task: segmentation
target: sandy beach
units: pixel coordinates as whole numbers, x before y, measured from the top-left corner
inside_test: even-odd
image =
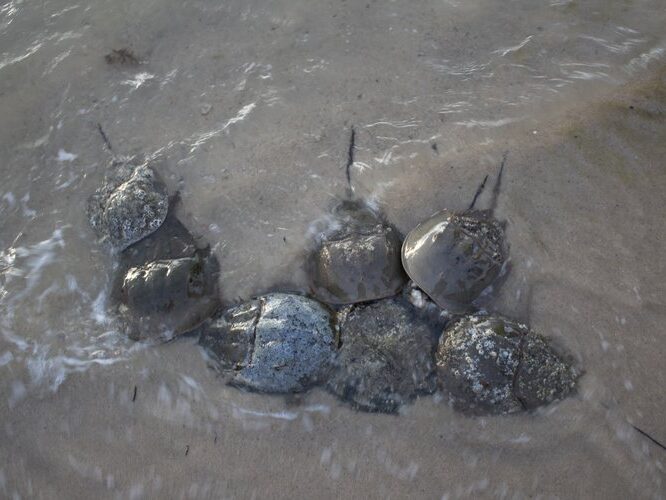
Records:
[[[327,1],[227,2],[95,2],[81,6],[58,0],[38,5],[12,1],[0,7],[0,312],[0,497],[18,498],[665,498],[666,412],[666,265],[664,259],[666,164],[666,9],[662,1],[514,2],[476,1],[378,2]],[[294,397],[253,394],[224,385],[191,335],[158,346],[135,343],[121,335],[107,305],[115,258],[95,240],[85,215],[86,200],[100,183],[113,154],[148,157],[172,193],[181,193],[176,213],[193,234],[210,244],[220,263],[220,299],[227,306],[271,290],[307,292],[303,260],[311,237],[331,206],[345,195],[347,150],[351,126],[356,130],[356,154],[350,171],[355,193],[378,207],[402,234],[441,208],[465,209],[485,175],[494,183],[504,154],[507,159],[495,216],[506,222],[510,270],[484,307],[526,322],[571,355],[582,374],[576,395],[530,414],[473,418],[452,410],[444,393],[421,398],[395,416],[358,412],[320,388]],[[128,46],[139,60],[134,66],[107,64],[103,55]],[[114,148],[109,153],[98,131],[99,123]],[[476,206],[489,206],[491,194],[486,188]]]

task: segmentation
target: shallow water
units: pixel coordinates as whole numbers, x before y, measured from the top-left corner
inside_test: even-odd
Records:
[[[148,0],[141,2],[4,2],[0,7],[0,263],[0,496],[54,498],[386,497],[461,498],[502,497],[664,498],[664,450],[633,427],[665,444],[666,266],[663,259],[666,143],[665,1],[432,1],[416,2],[195,1]],[[487,307],[526,321],[571,353],[585,373],[576,396],[531,415],[474,419],[452,411],[441,396],[421,399],[397,416],[358,413],[319,389],[297,399],[248,394],[222,385],[191,337],[152,348],[125,340],[105,310],[114,260],[95,240],[85,218],[85,200],[99,185],[111,157],[96,127],[100,123],[117,155],[151,156],[170,189],[183,197],[177,213],[192,232],[210,242],[221,263],[222,300],[229,304],[271,289],[304,290],[303,249],[334,201],[345,196],[349,128],[356,129],[356,153],[351,175],[355,192],[378,206],[403,233],[440,208],[465,209],[485,175],[494,180],[503,154],[509,151],[496,216],[506,221],[512,268]],[[104,54],[129,46],[142,62],[137,66],[107,65]],[[491,203],[487,189],[476,206]]]

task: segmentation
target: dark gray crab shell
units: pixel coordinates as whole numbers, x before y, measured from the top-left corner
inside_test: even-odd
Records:
[[[219,264],[209,248],[198,248],[195,239],[170,210],[163,224],[156,231],[119,253],[119,264],[112,284],[111,299],[120,321],[120,326],[129,337],[135,340],[156,340],[166,338],[193,330],[209,317],[219,306],[218,288]]]
[[[553,349],[545,338],[535,333],[522,324],[499,316],[472,315],[464,318],[448,327],[441,336],[436,356],[438,376],[441,386],[450,396],[455,408],[477,415],[512,413],[523,410],[531,410],[567,396],[574,390],[579,373],[576,369]]]
[[[499,275],[506,258],[503,227],[497,220],[493,219],[487,211],[469,211],[461,213],[444,210],[435,214],[420,224],[407,235],[402,247],[402,263],[406,272],[415,283],[421,289],[441,307],[453,313],[461,313],[467,311],[472,303]]]
[[[383,220],[366,205],[359,201],[344,201],[334,211],[335,229],[327,233],[317,244],[310,257],[310,275],[312,292],[319,299],[330,304],[349,304],[374,300],[391,296],[397,294],[407,280],[400,261],[401,240],[397,231]]]
[[[434,374],[434,348],[436,341],[436,328],[418,315],[412,306],[403,299],[389,298],[370,303],[351,306],[342,310],[339,315],[340,330],[342,345],[334,361],[334,368],[327,385],[332,392],[358,409],[373,412],[394,413],[418,395],[434,392],[436,385]]]
[[[156,339],[183,334],[194,329],[209,317],[218,307],[217,284],[217,260],[213,257],[197,254],[192,257],[151,261],[143,265],[131,268],[125,273],[120,292],[120,302],[118,310],[126,326],[128,334],[134,340]]]

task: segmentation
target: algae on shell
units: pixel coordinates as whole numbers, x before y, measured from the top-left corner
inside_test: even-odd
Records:
[[[87,210],[90,224],[100,239],[107,242],[116,250],[122,250],[157,230],[166,218],[169,203],[166,188],[156,175],[152,168],[146,165],[135,166],[123,161],[114,160],[102,186],[89,198]]]
[[[545,338],[533,332],[524,325],[499,316],[472,315],[464,318],[447,328],[440,339],[436,357],[440,385],[450,396],[455,408],[474,414],[502,414],[534,409],[565,397],[573,391],[579,374],[577,370],[554,351]]]

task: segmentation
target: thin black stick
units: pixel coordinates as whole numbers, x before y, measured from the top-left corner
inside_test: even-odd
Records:
[[[638,432],[647,438],[662,449],[666,450],[666,446],[641,429],[633,425],[631,426]]]
[[[133,403],[136,399],[137,395],[137,387],[135,384],[133,391],[132,401]]]
[[[113,154],[113,149],[111,144],[100,123],[97,123],[97,127],[100,134],[105,144],[109,151]]]
[[[354,162],[355,138],[355,129],[352,124],[349,143],[347,160],[346,169],[346,177],[348,186],[349,194],[353,192],[351,181],[351,167]]]
[[[497,179],[493,188],[491,201],[490,208],[491,213],[495,213],[494,212],[497,206],[499,194],[500,194],[502,178],[504,169],[507,159],[509,151],[504,151]]]
[[[475,194],[473,199],[468,209],[468,210],[472,210],[474,207],[478,198],[483,191],[485,187],[486,183],[488,179],[488,175],[486,175],[481,183],[478,187]]]

